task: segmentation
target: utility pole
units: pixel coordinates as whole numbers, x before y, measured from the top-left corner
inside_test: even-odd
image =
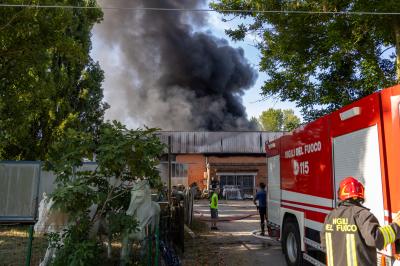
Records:
[[[170,134],[168,137],[168,202],[170,207],[172,203],[171,200],[171,199],[172,193],[171,195],[172,189],[172,179],[171,181],[172,175],[171,155],[172,137]]]

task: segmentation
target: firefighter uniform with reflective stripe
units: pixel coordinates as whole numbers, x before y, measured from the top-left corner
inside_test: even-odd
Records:
[[[389,244],[395,242],[396,239],[400,238],[400,227],[395,223],[381,227],[376,217],[366,208],[356,201],[344,201],[326,217],[323,229],[321,233],[321,245],[326,249],[327,266],[358,266],[364,266],[376,265],[377,261],[377,253],[376,249],[381,250]]]

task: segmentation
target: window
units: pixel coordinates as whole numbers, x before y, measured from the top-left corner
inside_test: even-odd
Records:
[[[243,187],[250,188],[251,186],[251,189],[254,185],[254,177],[252,176],[243,176]]]
[[[220,186],[223,190],[225,185],[230,185],[237,186],[240,190],[242,197],[252,196],[254,192],[254,185],[255,175],[247,174],[237,175],[234,173],[230,174],[222,175],[219,176],[220,182]]]
[[[243,176],[237,176],[236,179],[237,180],[236,183],[239,188],[242,188],[243,186]]]
[[[172,176],[173,177],[187,177],[188,175],[188,165],[186,164],[177,163],[173,163],[171,164],[172,170],[171,168]]]
[[[254,186],[254,176],[252,175],[221,175],[220,178],[220,184],[222,188],[225,185],[235,185],[239,187],[240,188],[251,188],[251,190]]]

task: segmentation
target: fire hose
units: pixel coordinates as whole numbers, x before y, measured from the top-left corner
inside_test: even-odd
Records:
[[[228,222],[245,219],[259,214],[257,213],[251,213],[249,214],[237,216],[231,216],[218,218],[218,222]],[[204,215],[202,212],[198,211],[194,211],[194,213],[200,214],[199,216],[199,220],[204,221],[211,221],[211,218],[207,217],[204,217]]]
[[[252,213],[248,214],[239,216],[234,216],[224,217],[218,218],[218,222],[228,222],[240,220],[248,218],[254,216],[258,215],[258,213]],[[265,236],[261,236],[260,234],[261,230],[253,230],[255,231],[251,231],[251,235],[255,237],[260,239],[272,241],[272,244],[279,245],[280,243],[278,237],[272,237],[267,235]],[[198,217],[200,221],[208,222],[212,219],[208,217],[205,217],[203,213],[199,211],[195,211],[193,212],[200,215]]]

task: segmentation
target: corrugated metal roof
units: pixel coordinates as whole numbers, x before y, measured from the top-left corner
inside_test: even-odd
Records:
[[[256,154],[265,153],[264,144],[267,140],[270,141],[283,135],[283,132],[276,132],[248,131],[244,132],[240,131],[234,132],[222,132],[188,131],[160,131],[160,138],[164,143],[168,144],[168,136],[171,136],[172,140],[172,153],[176,154],[199,153],[226,153],[230,154],[235,153],[251,153],[249,154],[258,153]]]

